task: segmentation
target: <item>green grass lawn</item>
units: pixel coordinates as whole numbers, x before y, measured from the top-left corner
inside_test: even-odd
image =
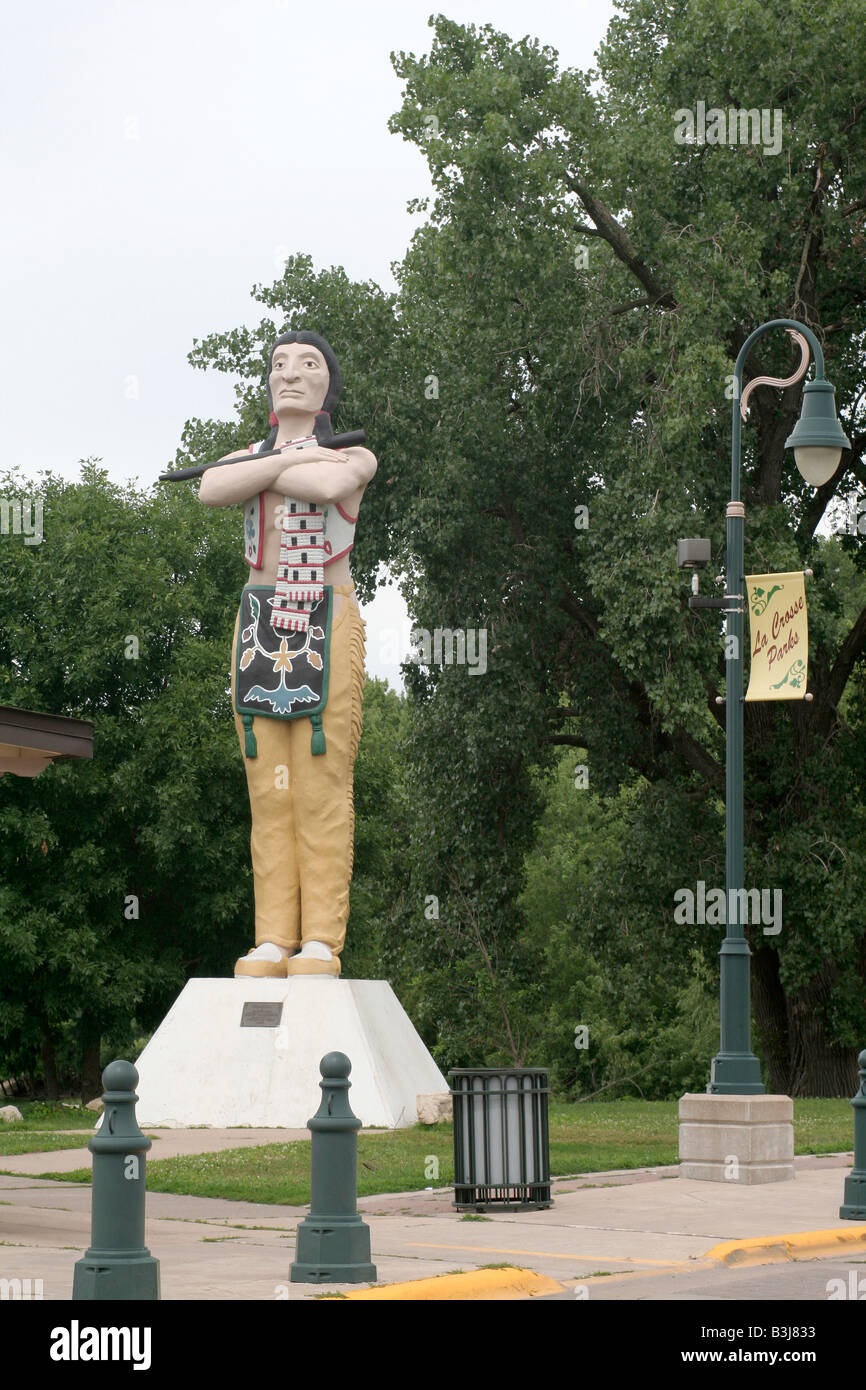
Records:
[[[60,1149],[85,1148],[90,1137],[86,1134],[64,1134],[42,1131],[28,1132],[21,1124],[0,1129],[0,1156],[47,1152]]]
[[[550,1109],[550,1158],[553,1177],[677,1163],[677,1102],[630,1101],[551,1105]],[[185,1157],[147,1161],[148,1190],[277,1204],[303,1205],[309,1202],[309,1140]],[[359,1136],[359,1195],[420,1190],[426,1186],[447,1187],[453,1182],[452,1131],[449,1123]],[[849,1100],[795,1100],[795,1153],[847,1152],[853,1145],[852,1112]],[[40,1175],[75,1182],[90,1182],[88,1168],[65,1174],[44,1173]]]
[[[92,1130],[99,1117],[97,1113],[78,1105],[47,1104],[42,1102],[16,1100],[8,1103],[16,1105],[23,1117],[23,1123],[15,1122],[9,1126],[0,1122],[0,1133],[6,1133],[6,1130],[28,1131],[72,1129]]]
[[[14,1101],[23,1116],[23,1122],[0,1122],[0,1156],[86,1147],[98,1115],[79,1106],[48,1105],[38,1102]],[[80,1135],[57,1133],[61,1128],[81,1131]]]

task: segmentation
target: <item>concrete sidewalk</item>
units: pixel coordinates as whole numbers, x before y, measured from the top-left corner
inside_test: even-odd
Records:
[[[809,1232],[837,1232],[846,1242],[837,1249],[846,1257],[866,1248],[866,1227],[837,1219],[851,1154],[795,1158],[795,1181],[747,1188],[679,1179],[676,1167],[592,1174],[554,1182],[554,1206],[546,1211],[486,1213],[483,1220],[469,1219],[452,1209],[450,1189],[362,1198],[358,1206],[371,1228],[372,1250],[380,1285],[506,1264],[528,1268],[565,1286],[613,1274],[644,1274],[761,1259],[810,1258],[825,1253],[826,1239],[816,1240]],[[160,1262],[164,1299],[260,1300],[316,1298],[333,1289],[351,1293],[353,1286],[289,1284],[288,1270],[294,1256],[295,1230],[307,1209],[152,1193],[147,1198],[147,1245]],[[44,1299],[70,1299],[74,1264],[90,1243],[90,1187],[37,1179],[32,1171],[69,1170],[87,1165],[91,1156],[82,1149],[0,1159],[0,1166],[15,1173],[0,1177],[0,1277],[43,1280]],[[306,1131],[230,1131],[195,1130],[160,1132],[159,1154],[203,1152],[249,1144],[306,1137]],[[794,1237],[793,1245],[778,1242],[781,1235]],[[725,1252],[713,1248],[733,1241]]]
[[[312,1133],[304,1127],[295,1129],[218,1129],[210,1128],[178,1129],[147,1129],[143,1131],[153,1143],[146,1157],[151,1160],[214,1152],[240,1148],[310,1139]],[[48,1172],[70,1172],[91,1166],[91,1155],[85,1144],[81,1147],[18,1155],[0,1155],[0,1172],[37,1175]],[[67,1131],[57,1130],[53,1133],[81,1134],[87,1141],[91,1136],[89,1131]],[[364,1133],[377,1133],[382,1131],[365,1129]]]

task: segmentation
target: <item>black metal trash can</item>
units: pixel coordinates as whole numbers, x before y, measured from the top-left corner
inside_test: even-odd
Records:
[[[550,1175],[548,1119],[548,1070],[540,1068],[510,1069],[456,1069],[448,1072],[454,1110],[455,1207],[481,1209],[488,1206],[542,1209],[552,1206]]]

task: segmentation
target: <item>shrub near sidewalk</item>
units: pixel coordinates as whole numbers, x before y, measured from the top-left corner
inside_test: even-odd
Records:
[[[550,1110],[550,1152],[553,1177],[677,1163],[677,1102],[618,1101],[551,1105]],[[309,1140],[191,1156],[147,1161],[147,1183],[149,1190],[277,1204],[304,1205],[309,1202]],[[359,1135],[358,1193],[363,1196],[449,1186],[453,1181],[452,1128],[447,1124]],[[851,1102],[842,1099],[794,1101],[796,1153],[847,1152],[852,1144]],[[88,1169],[63,1174],[45,1173],[40,1176],[88,1183]]]

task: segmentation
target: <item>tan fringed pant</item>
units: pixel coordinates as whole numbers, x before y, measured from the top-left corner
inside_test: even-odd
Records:
[[[322,720],[327,752],[313,757],[311,750],[312,727],[309,718],[281,719],[261,717],[254,718],[257,758],[244,758],[252,817],[251,848],[255,896],[255,944],[268,941],[292,951],[311,939],[325,943],[336,956],[342,951],[349,911],[349,887],[353,865],[354,829],[353,769],[361,734],[365,652],[365,627],[351,585],[334,586],[333,593],[345,596],[340,611],[331,623],[329,693]],[[234,705],[238,628],[236,621],[232,668],[232,699]],[[242,753],[246,742],[241,717],[234,714]]]

